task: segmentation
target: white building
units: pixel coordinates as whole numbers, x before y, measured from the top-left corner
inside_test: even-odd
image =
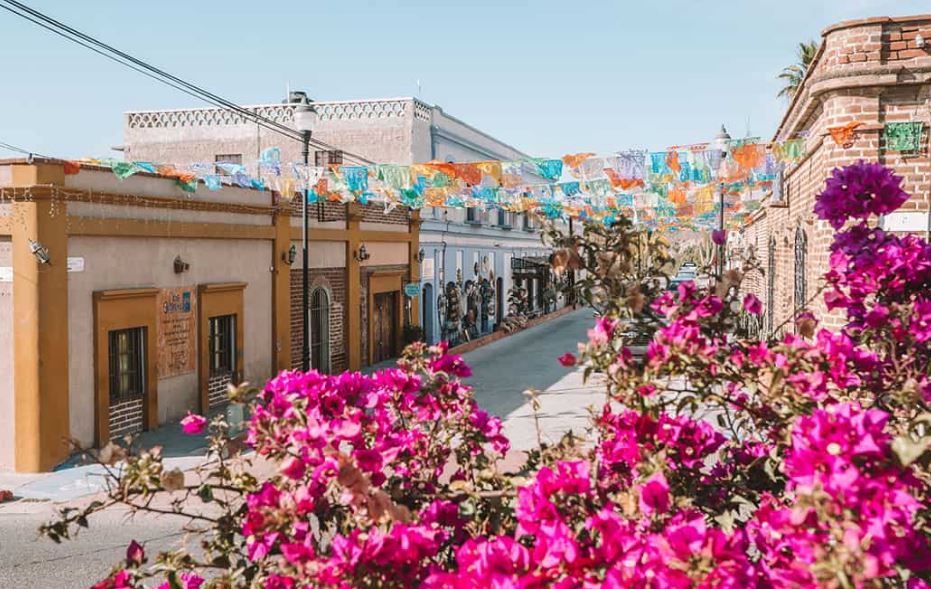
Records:
[[[456,209],[426,209],[422,212],[421,243],[421,316],[427,342],[443,339],[460,340],[468,330],[470,337],[491,331],[508,312],[507,296],[516,279],[529,291],[533,307],[542,311],[547,277],[544,261],[548,254],[531,219],[524,215]],[[370,100],[314,102],[320,118],[312,137],[328,145],[317,147],[311,162],[317,165],[376,162],[406,165],[431,161],[456,162],[527,159],[527,154],[414,97]],[[253,171],[262,151],[270,147],[280,147],[282,161],[301,161],[301,144],[266,129],[233,112],[215,107],[177,110],[137,111],[126,113],[124,123],[125,158],[130,160],[177,164],[222,161],[237,161]],[[244,107],[267,118],[289,126],[293,122],[294,102]],[[460,298],[459,313],[450,300]],[[302,93],[292,93],[293,102],[302,99]]]

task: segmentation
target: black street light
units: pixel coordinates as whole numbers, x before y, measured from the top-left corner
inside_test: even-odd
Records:
[[[731,139],[723,123],[720,131],[709,145],[708,149],[713,152],[720,155],[713,160],[717,162],[719,170],[723,161],[727,156],[727,152]],[[724,235],[725,220],[724,183],[719,181],[718,186],[718,203],[719,209],[718,230]],[[723,278],[724,268],[725,242],[717,244],[717,274],[719,280]]]
[[[302,300],[303,304],[302,313],[302,370],[306,372],[310,369],[310,335],[309,331],[310,320],[309,297],[309,227],[308,204],[310,193],[310,185],[304,188],[302,211],[302,249],[303,253],[302,268]],[[302,154],[306,174],[309,167],[309,148],[311,136],[317,119],[317,113],[312,103],[305,97],[296,107],[294,113],[294,122],[296,130],[300,132],[302,137]]]

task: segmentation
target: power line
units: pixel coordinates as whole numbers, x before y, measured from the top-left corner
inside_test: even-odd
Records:
[[[104,57],[184,93],[219,107],[231,110],[263,127],[295,140],[304,140],[301,133],[285,125],[242,107],[230,101],[154,66],[129,54],[115,48],[94,37],[77,30],[16,0],[0,0],[0,7],[51,32],[90,50]],[[368,159],[354,153],[340,150],[349,157],[363,163],[371,163]],[[314,146],[326,149],[339,149],[324,142],[311,138],[311,142]]]
[[[27,150],[23,148],[1,141],[0,142],[0,147],[7,150],[20,153],[29,156],[37,156],[48,159],[56,159],[36,152]]]

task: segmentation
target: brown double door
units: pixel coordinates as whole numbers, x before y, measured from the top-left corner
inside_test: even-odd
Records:
[[[398,313],[398,291],[374,294],[373,325],[374,332],[373,337],[373,359],[375,363],[397,357]]]

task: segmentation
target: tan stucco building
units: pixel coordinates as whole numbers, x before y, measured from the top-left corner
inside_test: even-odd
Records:
[[[66,174],[64,161],[0,160],[0,470],[39,471],[51,468],[69,454],[63,439],[71,437],[86,447],[183,417],[187,410],[207,411],[224,403],[227,382],[262,382],[279,370],[299,365],[301,344],[300,218],[292,214],[293,203],[281,202],[274,193],[226,186],[212,193],[201,186],[194,195],[183,192],[171,177],[140,173],[121,181],[109,169],[84,165],[77,174]],[[388,215],[366,207],[330,203],[316,211],[311,223],[312,365],[326,371],[355,369],[398,353],[405,307],[403,284],[418,280],[419,218],[403,208]],[[373,254],[366,260],[357,255],[363,244]],[[292,244],[297,258],[288,260]]]
[[[508,312],[507,295],[514,285],[524,285],[534,308],[544,310],[544,289],[549,285],[543,272],[529,273],[525,270],[551,253],[541,242],[538,228],[527,214],[434,207],[422,210],[421,244],[423,251],[419,313],[426,341],[457,340],[465,330],[475,336],[492,331]],[[319,118],[312,136],[326,145],[312,145],[311,163],[319,165],[374,163],[410,164],[436,161],[457,163],[488,160],[527,160],[530,156],[502,140],[430,104],[413,97],[314,102]],[[302,145],[229,110],[210,107],[129,112],[124,115],[124,154],[126,159],[177,164],[209,163],[219,160],[233,160],[254,172],[263,149],[278,147],[282,162],[300,161]],[[297,91],[285,101],[242,107],[280,125],[292,125],[295,105],[305,94]],[[467,329],[470,306],[476,319]],[[454,300],[463,301],[457,309]]]

